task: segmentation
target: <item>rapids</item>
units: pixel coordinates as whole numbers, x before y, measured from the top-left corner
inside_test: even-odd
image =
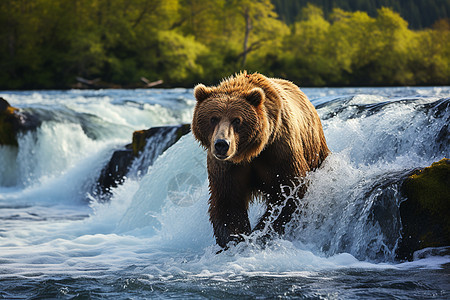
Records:
[[[207,213],[208,187],[205,152],[189,133],[165,152],[142,174],[131,173],[122,185],[114,188],[109,202],[98,201],[92,191],[101,170],[115,150],[130,142],[133,131],[161,125],[190,123],[195,102],[191,90],[183,89],[0,92],[11,105],[39,116],[43,123],[37,130],[18,136],[19,148],[0,145],[0,298],[251,298],[368,298],[424,298],[447,299],[450,295],[450,256],[435,254],[449,249],[427,249],[417,254],[413,262],[395,261],[395,252],[401,228],[397,207],[402,200],[395,180],[412,169],[426,166],[449,155],[450,87],[399,88],[319,88],[303,89],[320,114],[329,148],[333,151],[320,169],[306,176],[309,187],[298,216],[290,223],[285,237],[275,239],[264,249],[249,240],[218,254]],[[255,202],[250,209],[251,224],[255,223],[264,210],[263,204]]]

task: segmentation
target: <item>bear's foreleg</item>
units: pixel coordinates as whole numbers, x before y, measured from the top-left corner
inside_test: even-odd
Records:
[[[262,244],[266,244],[268,240],[272,238],[274,234],[282,236],[285,232],[285,225],[291,221],[293,215],[296,211],[298,205],[294,199],[288,199],[285,204],[279,203],[278,205],[268,204],[268,207],[266,211],[259,220],[257,224],[253,229],[253,232],[262,232],[258,236],[257,241]]]
[[[221,217],[214,217],[218,214],[215,209],[211,207],[210,212],[210,219],[213,225],[214,233],[216,240],[217,244],[222,247],[226,247],[228,243],[232,241],[239,242],[243,240],[242,234],[248,235],[251,231],[250,224],[246,210],[229,210],[226,212],[220,212]]]
[[[209,211],[211,224],[212,223],[216,240],[221,247],[225,247],[230,241],[234,241],[238,242],[242,240],[242,235],[248,235],[251,231],[247,210],[251,194],[249,188],[248,181],[245,176],[247,169],[225,162],[217,162],[213,157],[208,157],[208,172],[210,191]]]
[[[253,230],[254,231],[262,231],[266,234],[270,234],[272,231],[280,235],[285,234],[285,225],[291,221],[298,208],[300,199],[304,196],[306,189],[305,184],[291,189],[295,190],[295,194],[287,196],[280,191],[274,192],[268,195],[267,202],[267,209]]]

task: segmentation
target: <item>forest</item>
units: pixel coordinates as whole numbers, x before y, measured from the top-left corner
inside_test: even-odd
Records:
[[[377,10],[383,7],[388,7],[399,13],[408,23],[410,28],[415,29],[420,29],[431,26],[438,20],[450,17],[450,0],[271,0],[275,7],[275,11],[279,14],[280,18],[289,24],[295,21],[302,8],[308,5],[308,3],[313,3],[322,8],[326,17],[333,13],[333,9],[338,7],[344,10],[353,12],[358,11],[363,11],[367,12],[369,16],[374,17],[377,15]]]
[[[387,6],[369,6],[378,1],[365,1],[367,6],[349,5],[331,5],[331,1],[315,1],[316,6],[303,0],[300,7],[292,1],[248,0],[62,0],[1,0],[0,6],[0,89],[63,89],[76,87],[77,78],[104,83],[109,87],[135,88],[145,86],[141,78],[147,81],[164,80],[162,87],[192,87],[195,83],[216,84],[222,78],[244,69],[276,77],[287,78],[302,86],[450,85],[450,21],[447,15],[449,1],[425,1],[432,4],[429,12],[420,11],[419,15],[432,15],[432,19],[415,17],[413,12],[423,8],[419,5],[399,5],[403,2],[420,4],[424,1],[385,1]],[[405,18],[416,20],[412,27]]]

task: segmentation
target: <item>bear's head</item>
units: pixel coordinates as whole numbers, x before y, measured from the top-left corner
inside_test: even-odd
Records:
[[[234,163],[249,162],[260,153],[268,142],[270,134],[269,123],[264,102],[266,100],[264,90],[258,87],[254,87],[246,91],[240,90],[230,91],[222,89],[219,87],[209,87],[199,84],[194,88],[194,94],[197,101],[194,113],[192,125],[192,131],[196,139],[219,161],[228,161]]]

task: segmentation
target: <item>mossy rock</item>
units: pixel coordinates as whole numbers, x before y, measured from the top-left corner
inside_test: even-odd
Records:
[[[122,149],[114,152],[110,160],[107,165],[103,168],[97,181],[96,191],[95,191],[101,201],[108,200],[111,195],[111,188],[116,187],[124,182],[124,179],[128,172],[132,162],[135,158],[131,150],[129,149]]]
[[[18,121],[16,113],[18,109],[13,107],[4,99],[0,97],[0,145],[11,145],[16,146],[18,145],[16,137],[17,131],[17,125]]]
[[[173,141],[169,143],[169,146],[174,143],[190,131],[190,124],[184,124],[177,126],[167,126],[153,127],[149,129],[136,131],[133,134],[132,142],[131,147],[133,151],[134,156],[138,156],[140,152],[144,150],[148,140],[149,139],[156,134],[169,134],[175,127],[176,129],[175,133],[172,136]]]
[[[146,144],[147,138],[147,130],[139,130],[133,132],[131,147],[133,151],[133,155],[136,156],[143,150]]]
[[[398,259],[412,259],[413,252],[428,247],[450,246],[450,160],[445,158],[437,162],[433,163],[430,167],[414,171],[403,183],[401,189],[402,193],[407,199],[400,204],[400,211],[402,222],[402,238],[397,253]]]
[[[155,136],[160,137],[165,137],[168,139],[163,140],[156,138],[151,146],[157,147],[159,142],[163,146],[157,150],[156,155],[159,155],[190,131],[190,124],[183,124],[176,126],[167,126],[155,127],[145,130],[140,130],[133,133],[132,143],[125,146],[125,149],[120,149],[114,152],[109,162],[102,170],[98,180],[95,193],[99,196],[102,201],[107,201],[111,195],[111,188],[116,187],[124,182],[124,177],[128,174],[130,167],[135,159],[143,155],[144,150],[148,143],[150,142],[149,139]],[[143,170],[146,166],[137,165],[138,170]]]

